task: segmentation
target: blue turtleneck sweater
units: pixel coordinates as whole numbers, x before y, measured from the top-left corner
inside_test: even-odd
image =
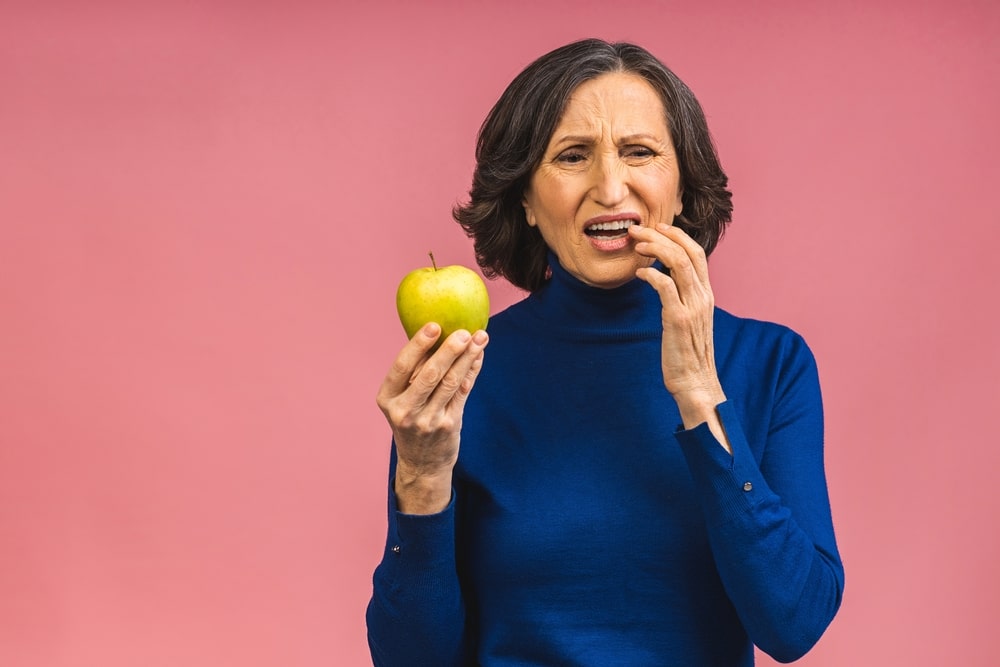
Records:
[[[753,643],[782,662],[799,658],[817,641],[839,608],[844,578],[833,530],[824,473],[822,408],[815,359],[800,336],[782,326],[715,313],[715,356],[727,401],[717,408],[734,453],[726,453],[705,424],[683,431],[677,407],[664,386],[660,364],[661,308],[657,292],[638,279],[612,291],[588,287],[570,275],[552,258],[553,277],[545,287],[492,318],[484,366],[467,404],[451,505],[438,515],[416,516],[399,513],[390,481],[388,537],[368,610],[369,644],[378,666],[547,665],[727,667],[753,665]]]

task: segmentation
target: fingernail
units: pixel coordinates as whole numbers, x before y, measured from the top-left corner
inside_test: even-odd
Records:
[[[460,330],[456,332],[457,339],[462,343],[466,343],[471,339],[471,335],[468,331],[464,330]]]
[[[423,335],[428,338],[434,339],[438,336],[440,331],[438,325],[433,322],[428,322],[423,328]]]
[[[482,330],[478,330],[473,337],[473,341],[478,345],[484,345],[488,340],[488,336],[486,332]]]

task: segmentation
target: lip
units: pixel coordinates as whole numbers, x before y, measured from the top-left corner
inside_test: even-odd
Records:
[[[592,225],[627,220],[637,225],[642,225],[641,217],[637,213],[631,212],[620,212],[622,213],[606,214],[593,217],[585,221],[582,231],[592,248],[601,253],[615,253],[630,248],[632,244],[632,239],[627,233],[621,236],[610,238],[593,237],[586,234],[586,230]]]
[[[627,220],[631,220],[640,225],[642,225],[641,218],[637,213],[629,212],[621,212],[623,213],[601,215],[593,217],[584,222],[583,229],[585,230],[594,225],[603,223]]]

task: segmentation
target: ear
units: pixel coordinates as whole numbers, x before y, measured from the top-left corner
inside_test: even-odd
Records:
[[[678,216],[682,213],[683,209],[683,187],[679,185],[676,197],[675,205],[674,210],[674,217]]]
[[[526,219],[529,226],[537,227],[537,222],[531,206],[528,200],[528,194],[526,191],[522,197],[521,203],[524,210]]]

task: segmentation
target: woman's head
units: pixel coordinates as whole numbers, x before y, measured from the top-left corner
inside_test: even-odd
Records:
[[[614,81],[646,83],[662,103],[668,140],[676,156],[682,212],[674,222],[711,253],[731,218],[731,197],[699,104],[687,86],[643,48],[629,44],[611,44],[598,40],[583,40],[554,50],[532,63],[507,87],[481,127],[476,154],[477,162],[468,204],[456,208],[453,215],[474,240],[477,259],[486,276],[502,276],[523,289],[534,291],[545,282],[548,248],[538,225],[528,224],[533,210],[525,204],[538,192],[531,192],[532,178],[547,157],[546,151],[574,93],[585,83],[602,77],[600,85]],[[578,117],[589,108],[586,101],[574,102],[572,110]],[[634,75],[625,77],[603,77],[613,72]],[[631,107],[618,105],[619,115]],[[591,92],[595,85],[582,88],[583,93]]]

